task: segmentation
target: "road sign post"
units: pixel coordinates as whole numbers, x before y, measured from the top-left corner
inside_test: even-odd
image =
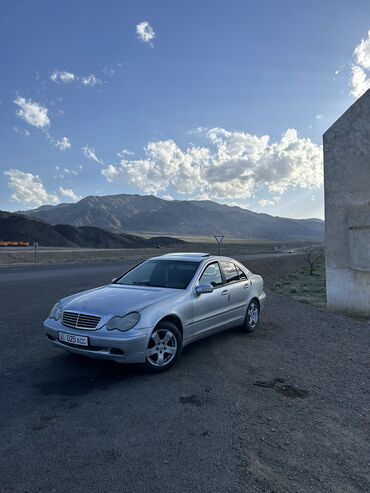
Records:
[[[220,234],[216,235],[214,235],[214,237],[217,243],[218,253],[219,256],[220,254],[220,252],[221,244],[224,238],[224,235]]]

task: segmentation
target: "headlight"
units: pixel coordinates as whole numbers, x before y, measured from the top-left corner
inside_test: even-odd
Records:
[[[55,304],[50,312],[49,317],[50,318],[55,320],[59,320],[61,316],[62,312],[62,308],[61,307],[60,302],[59,302]]]
[[[108,322],[107,327],[108,330],[112,330],[127,331],[131,329],[138,323],[140,319],[140,315],[136,312],[132,312],[123,317],[117,317],[119,316],[114,317]]]

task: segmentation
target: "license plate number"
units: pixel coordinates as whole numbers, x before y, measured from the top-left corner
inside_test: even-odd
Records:
[[[78,336],[62,332],[59,332],[59,340],[71,344],[82,346],[88,346],[88,337],[80,336]]]

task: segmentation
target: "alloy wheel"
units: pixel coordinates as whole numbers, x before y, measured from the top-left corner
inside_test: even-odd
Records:
[[[156,367],[160,367],[167,366],[175,357],[177,352],[177,348],[178,344],[175,336],[170,330],[166,329],[158,329],[152,333],[146,352],[146,358],[150,364]]]
[[[256,326],[258,322],[259,315],[259,311],[258,307],[256,303],[252,301],[249,306],[247,312],[247,317],[249,326],[252,328],[256,327]]]

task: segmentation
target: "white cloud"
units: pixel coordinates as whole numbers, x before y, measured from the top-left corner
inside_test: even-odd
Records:
[[[117,153],[118,158],[119,157],[123,157],[122,158],[126,155],[134,155],[134,152],[130,151],[127,149],[123,149]]]
[[[67,198],[71,199],[72,202],[76,202],[80,200],[81,200],[81,196],[77,195],[72,189],[68,189],[61,187],[59,187],[59,192],[60,190],[61,195]]]
[[[78,77],[74,74],[70,72],[54,70],[50,75],[50,79],[54,82],[59,83],[64,83],[68,84],[77,80],[78,80]]]
[[[103,161],[97,157],[95,149],[86,145],[87,146],[82,147],[82,153],[83,153],[85,157],[100,164],[103,164]]]
[[[11,198],[17,202],[33,206],[39,206],[44,204],[57,205],[62,201],[56,193],[49,193],[45,188],[39,176],[31,173],[24,172],[17,169],[11,169],[4,172],[4,175],[8,177],[8,187],[12,190]],[[60,195],[75,202],[82,198],[71,189],[60,187],[59,190]],[[65,173],[71,170],[64,169]],[[75,174],[72,170],[71,174]]]
[[[39,206],[43,204],[48,204],[55,205],[59,203],[59,199],[57,195],[52,193],[47,192],[39,176],[28,173],[15,169],[11,169],[3,173],[9,177],[8,186],[12,191],[11,198],[19,203],[28,204],[36,206]]]
[[[156,36],[156,34],[151,26],[148,21],[143,21],[136,25],[136,32],[138,37],[141,41],[150,45],[151,46],[153,46],[153,41]]]
[[[195,128],[187,131],[186,133],[187,135],[200,134],[205,132],[209,129],[206,127],[199,126]]]
[[[85,86],[93,86],[97,85],[102,84],[102,81],[93,74],[90,74],[90,75],[82,77],[80,79],[81,84]]]
[[[31,125],[40,128],[48,127],[50,125],[50,121],[48,115],[48,109],[30,99],[28,100],[22,97],[18,96],[13,102],[20,108],[16,110],[16,115]]]
[[[49,79],[56,83],[62,83],[66,84],[75,83],[79,83],[84,86],[93,86],[97,85],[102,84],[101,80],[93,74],[85,76],[79,76],[71,72],[54,70],[50,75]]]
[[[357,63],[366,69],[370,69],[370,31],[369,29],[367,39],[363,39],[356,47],[354,51],[354,54],[356,58]]]
[[[67,168],[63,168],[63,172],[67,175],[72,175],[77,176],[78,174],[75,170],[71,170]]]
[[[355,49],[353,54],[354,62],[351,67],[351,95],[357,98],[359,97],[370,88],[370,29],[366,39],[362,39]]]
[[[210,144],[206,147],[190,146],[184,151],[172,140],[149,142],[145,149],[145,158],[136,160],[122,159],[119,165],[111,165],[105,168],[101,172],[109,182],[122,183],[132,185],[147,193],[160,194],[175,191],[179,194],[206,197],[219,200],[228,199],[243,199],[253,196],[257,190],[265,188],[276,197],[289,189],[298,187],[306,189],[319,187],[323,181],[322,158],[322,147],[313,143],[310,139],[299,137],[296,130],[288,129],[277,142],[271,142],[267,135],[261,137],[243,132],[231,132],[221,128],[212,128],[205,134]]]
[[[116,70],[114,68],[104,67],[103,69],[103,73],[107,76],[113,77],[111,76],[115,75]]]
[[[358,98],[364,94],[370,87],[370,77],[367,75],[365,70],[361,67],[356,65],[352,65],[351,69],[352,73],[351,85],[352,85],[351,93],[354,97]]]
[[[59,150],[64,151],[71,148],[71,144],[69,138],[65,137],[63,137],[63,138],[56,141],[55,144],[55,145]]]
[[[322,120],[324,119],[324,115],[321,113],[318,114],[314,117],[318,120]]]
[[[64,178],[68,176],[77,176],[78,174],[79,173],[75,170],[72,170],[67,168],[63,168],[59,174],[60,175],[53,177],[56,178],[58,177],[63,179]],[[56,170],[59,171],[60,169],[60,167],[56,166]]]
[[[17,125],[13,126],[13,128],[15,132],[25,136],[25,137],[29,137],[30,136],[30,132],[26,129],[22,129],[18,127],[16,126]]]
[[[262,207],[268,207],[273,206],[275,205],[275,201],[273,200],[266,199],[262,199],[258,201],[258,204]]]

